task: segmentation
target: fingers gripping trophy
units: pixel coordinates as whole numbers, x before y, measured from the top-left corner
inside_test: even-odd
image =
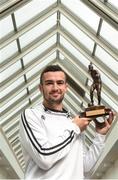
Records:
[[[106,107],[103,105],[101,105],[101,96],[102,82],[100,74],[101,73],[97,72],[99,71],[93,68],[93,63],[92,65],[91,61],[88,67],[88,72],[90,73],[92,80],[93,81],[91,86],[90,89],[90,99],[91,103],[88,104],[88,108],[85,108],[85,111],[80,114],[83,118],[84,115],[84,117],[93,118],[91,119],[98,121],[95,119],[101,116],[105,117],[106,116],[110,114],[108,113],[112,110],[111,109]],[[95,90],[97,93],[97,101],[98,99],[97,105],[95,105],[94,100]]]

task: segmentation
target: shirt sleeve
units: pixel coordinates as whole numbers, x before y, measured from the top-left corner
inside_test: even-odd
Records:
[[[47,136],[44,125],[39,117],[34,116],[33,110],[32,112],[31,109],[28,109],[21,115],[20,130],[21,143],[24,149],[40,168],[44,169],[48,169],[52,167],[55,163],[66,156],[69,152],[73,143],[75,136],[79,133],[79,129],[72,124],[73,125],[64,130],[63,134],[60,134],[60,136],[52,140]],[[37,120],[38,117],[38,122]]]
[[[95,137],[92,144],[89,148],[88,150],[84,145],[84,172],[87,173],[93,168],[99,157],[104,148],[105,144],[105,137],[107,136],[103,135],[102,135],[98,133],[96,133]]]

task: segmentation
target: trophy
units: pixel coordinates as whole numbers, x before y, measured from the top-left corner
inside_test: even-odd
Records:
[[[90,88],[90,97],[91,103],[88,104],[88,108],[85,108],[85,111],[80,113],[80,117],[86,117],[94,120],[97,121],[96,118],[100,119],[98,117],[102,116],[103,117],[109,115],[109,113],[111,110],[111,109],[106,107],[103,105],[101,105],[101,94],[102,84],[101,77],[98,71],[94,69],[92,63],[90,63],[90,65],[88,67],[88,71],[90,74],[92,78],[93,82]],[[98,105],[95,105],[94,102],[94,92],[96,89],[98,101]],[[103,124],[103,120],[101,123],[102,124]],[[100,123],[99,121],[97,122]]]

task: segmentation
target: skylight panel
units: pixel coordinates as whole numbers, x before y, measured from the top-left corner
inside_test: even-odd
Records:
[[[108,0],[108,4],[109,3],[116,7],[117,9],[118,7],[118,1],[116,0]]]
[[[118,106],[106,95],[102,92],[101,91],[101,95],[104,100],[117,112],[118,112]]]
[[[62,53],[59,53],[59,57],[61,61],[63,61],[65,57],[64,56]]]
[[[22,48],[29,44],[30,43],[41,35],[55,25],[56,25],[56,14],[55,14],[51,16],[47,19],[43,21],[43,22],[36,26],[26,33],[19,38],[20,42]]]
[[[29,53],[23,57],[24,63],[25,66],[27,64],[37,57],[48,48],[55,43],[56,43],[56,35],[53,36],[45,42],[33,50]]]
[[[21,69],[21,65],[20,61],[19,61],[15,63],[6,69],[1,73],[1,74],[2,79],[1,77],[2,81],[6,80],[8,78],[16,72]]]
[[[9,58],[17,52],[18,50],[16,41],[13,41],[13,42],[6,46],[2,49],[1,50],[1,60],[0,61],[2,62],[6,60],[8,58]]]
[[[27,94],[27,91],[24,89],[23,91],[13,98],[6,104],[3,106],[2,106],[1,110],[3,111],[7,108],[9,107],[18,100],[22,97]]]
[[[84,65],[85,65],[87,68],[90,62],[86,57],[81,54],[78,50],[69,43],[66,39],[61,36],[60,37],[60,41],[63,46],[67,48],[65,49],[68,49],[78,60],[79,61]]]
[[[41,62],[39,60],[39,64],[37,65],[29,71],[26,73],[26,75],[27,79],[28,79],[33,76],[36,72],[39,72],[40,75],[40,72],[39,71],[43,69],[41,68],[44,68],[47,64],[52,62],[52,60],[54,59],[50,58],[50,56]],[[54,52],[54,54],[55,54],[55,53]],[[55,57],[56,57],[56,56],[55,55]]]
[[[4,18],[5,19],[0,20],[0,30],[1,28],[0,33],[0,39],[4,37],[14,30],[13,27],[11,16],[8,16]],[[7,27],[7,28],[6,29],[6,27]]]
[[[100,35],[106,40],[113,46],[118,50],[118,31],[108,24],[107,22],[103,21],[102,28],[101,27]]]
[[[9,86],[7,87],[2,91],[1,90],[0,96],[1,98],[5,96],[13,90],[22,83],[24,82],[24,78],[22,77],[21,77],[18,79]]]
[[[34,93],[31,98],[32,102],[34,98],[35,100],[36,96],[38,100],[38,96],[41,94],[39,89],[37,87],[37,92],[36,90],[35,95]]]
[[[40,78],[38,78],[38,79],[34,81],[30,86],[29,84],[29,90],[31,90],[35,87],[37,86],[38,89],[38,87],[40,82]]]
[[[11,117],[17,113],[19,111],[26,108],[23,108],[30,103],[29,102],[26,98],[24,102],[23,101],[21,105],[20,103],[17,107],[18,108],[16,108],[11,112],[4,118],[4,121],[6,121]],[[19,113],[19,115],[20,115],[20,114]]]
[[[24,24],[30,20],[32,18],[42,11],[46,8],[53,4],[55,1],[56,0],[35,0],[31,1],[27,4],[21,8],[19,9],[15,12],[15,16],[17,20],[17,25],[18,27]]]
[[[118,74],[118,68],[115,67],[118,67],[118,62],[111,56],[102,48],[99,46],[97,46],[95,55],[97,56],[95,57],[98,57],[100,61],[105,62],[103,63],[107,66],[113,71],[117,74]]]
[[[66,6],[72,11],[79,17],[83,20],[96,31],[97,31],[100,17],[94,12],[79,0],[68,0],[70,1],[66,0],[62,0],[62,3]]]
[[[101,72],[102,81],[111,89],[112,89],[113,92],[118,95],[118,86],[109,79],[106,75]]]
[[[94,43],[92,39],[91,39],[84,33],[71,22],[64,16],[62,14],[61,19],[61,23],[63,27],[64,25],[65,29],[67,29],[74,37],[75,35],[75,39],[76,37],[78,41],[82,43],[85,47],[91,51],[93,50]]]

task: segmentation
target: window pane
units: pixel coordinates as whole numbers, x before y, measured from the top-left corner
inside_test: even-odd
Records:
[[[19,61],[15,63],[8,68],[4,70],[1,74],[2,78],[2,82],[3,81],[8,78],[13,74],[19,70],[21,69],[21,65],[20,61]]]
[[[38,89],[38,87],[40,82],[40,78],[34,82],[29,86],[29,88],[30,92],[33,88],[37,86]]]
[[[30,70],[28,73],[26,73],[27,79],[29,78],[32,76],[37,72],[40,71],[41,69],[44,68],[45,66],[52,61],[53,59],[52,59],[52,55],[50,59],[50,56],[41,62],[39,62],[39,64],[33,68],[32,68],[32,70]],[[54,55],[56,57],[55,55]],[[55,54],[55,53],[54,53]]]
[[[114,0],[108,0],[108,2],[117,8],[118,8],[118,1]]]
[[[83,20],[96,31],[97,31],[98,26],[99,22],[99,18],[100,19],[98,15],[93,12],[93,11],[80,1],[78,0],[72,0],[66,1],[68,0],[62,0],[62,3],[66,6],[77,15]]]
[[[24,63],[25,66],[27,64],[37,57],[48,48],[55,43],[56,43],[56,36],[54,36],[52,37],[38,47],[36,48],[25,56],[23,57]]]
[[[27,94],[26,90],[23,90],[22,92],[13,98],[11,99],[13,100],[11,100],[6,104],[3,106],[2,105],[1,111],[3,111],[7,108],[9,107],[19,99],[23,96]]]
[[[7,35],[12,31],[13,31],[13,26],[11,16],[9,16],[5,18],[0,21],[0,30],[1,28],[0,33],[0,39]],[[6,27],[7,27],[7,28],[6,29]]]
[[[15,12],[15,16],[17,21],[17,25],[18,27],[24,24],[29,20],[35,16],[46,8],[48,7],[56,1],[54,0],[44,0],[46,1],[42,0],[34,0],[24,6],[20,9]]]
[[[16,81],[12,83],[12,84],[2,91],[1,90],[0,96],[1,98],[8,94],[10,92],[14,89],[19,85],[24,82],[24,78],[22,77],[20,78]]]
[[[2,49],[1,50],[1,62],[2,62],[13,55],[14,54],[18,51],[16,41],[13,41],[13,42],[6,46]]]
[[[18,39],[20,39],[20,43],[22,48],[24,47],[40,36],[42,34],[48,30],[49,29],[56,24],[56,14],[53,15],[44,21],[40,24],[29,31],[23,35]]]
[[[62,15],[61,18],[61,24],[66,27],[64,28],[67,29],[71,34],[75,36],[76,39],[77,37],[77,40],[81,42],[85,47],[91,51],[92,51],[94,44],[94,42],[84,33],[71,22],[65,17]]]
[[[116,110],[117,113],[118,107],[116,104],[113,103],[113,102],[108,96],[103,93],[102,94],[101,97],[102,95],[103,99],[105,99],[105,101],[109,104],[110,104],[111,107],[115,110]]]
[[[118,49],[118,31],[116,30],[106,22],[104,20],[103,22],[100,34],[101,34],[101,36],[105,39],[113,46],[117,49]]]
[[[115,59],[111,58],[113,57],[111,56],[103,49],[99,46],[97,46],[96,52],[96,56],[101,60],[99,61],[105,62],[103,63],[107,66],[113,71],[117,74],[118,74],[118,68],[115,67],[118,67],[118,63]]]
[[[102,77],[102,81],[111,89],[112,89],[113,92],[118,95],[118,86],[111,81],[106,75],[101,72]]]
[[[85,56],[84,56],[74,47],[64,38],[61,36],[60,39],[61,44],[75,56],[78,60],[79,61],[84,65],[85,65],[87,68],[90,62]]]

